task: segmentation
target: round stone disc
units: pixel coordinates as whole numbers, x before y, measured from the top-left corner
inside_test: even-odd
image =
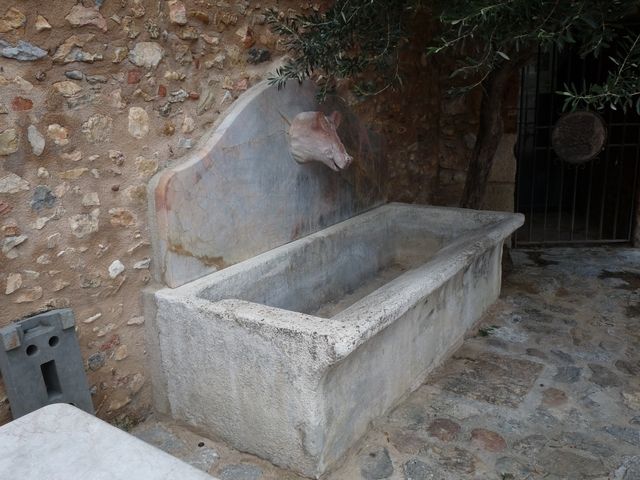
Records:
[[[584,111],[567,113],[559,119],[552,131],[552,146],[558,157],[567,162],[574,164],[579,164],[592,160],[603,150],[607,137],[607,130],[603,119],[596,113]]]

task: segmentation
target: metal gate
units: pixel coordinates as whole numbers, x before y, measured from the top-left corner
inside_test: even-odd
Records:
[[[597,157],[585,163],[573,164],[560,159],[553,148],[551,139],[554,126],[563,114],[564,97],[555,92],[564,89],[564,84],[588,85],[592,82],[601,82],[606,76],[611,62],[605,53],[598,59],[583,59],[569,51],[561,53],[554,51],[549,53],[539,53],[537,61],[524,69],[522,77],[517,147],[516,211],[526,215],[525,225],[514,235],[515,246],[554,244],[594,244],[628,243],[632,240],[636,207],[640,156],[640,118],[633,109],[627,113],[609,108],[601,113],[607,130],[607,138],[604,148]]]

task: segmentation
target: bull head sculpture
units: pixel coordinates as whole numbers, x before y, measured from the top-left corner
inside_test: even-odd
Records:
[[[352,158],[347,152],[337,133],[337,129],[341,120],[340,112],[335,111],[328,117],[318,111],[304,112],[297,115],[292,122],[289,129],[290,148],[294,159],[301,164],[315,161],[323,163],[333,170],[338,171],[345,169],[350,165]]]

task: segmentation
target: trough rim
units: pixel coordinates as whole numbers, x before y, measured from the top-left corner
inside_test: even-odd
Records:
[[[157,300],[163,299],[173,303],[178,299],[188,308],[196,310],[200,313],[239,324],[251,330],[259,330],[266,335],[284,334],[290,336],[300,335],[314,339],[330,348],[331,364],[347,356],[368,340],[393,323],[419,301],[442,286],[455,275],[469,266],[473,260],[502,242],[524,223],[524,214],[398,203],[393,202],[382,205],[309,235],[255,256],[219,271],[211,273],[176,288],[163,288],[154,292]],[[400,209],[429,210],[443,212],[453,212],[474,217],[480,216],[492,222],[464,235],[437,251],[435,255],[422,264],[405,272],[367,295],[331,318],[325,318],[240,299],[225,299],[213,301],[200,297],[201,292],[212,284],[212,277],[222,277],[232,275],[249,264],[262,262],[270,257],[284,255],[306,243],[310,243],[333,232],[338,232],[355,222],[369,222],[371,217],[389,215]]]

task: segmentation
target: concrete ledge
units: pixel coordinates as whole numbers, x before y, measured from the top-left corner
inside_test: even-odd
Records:
[[[68,404],[55,404],[39,409],[0,428],[0,478],[22,480],[158,480],[176,479],[183,480],[216,480],[210,476],[142,441]]]

